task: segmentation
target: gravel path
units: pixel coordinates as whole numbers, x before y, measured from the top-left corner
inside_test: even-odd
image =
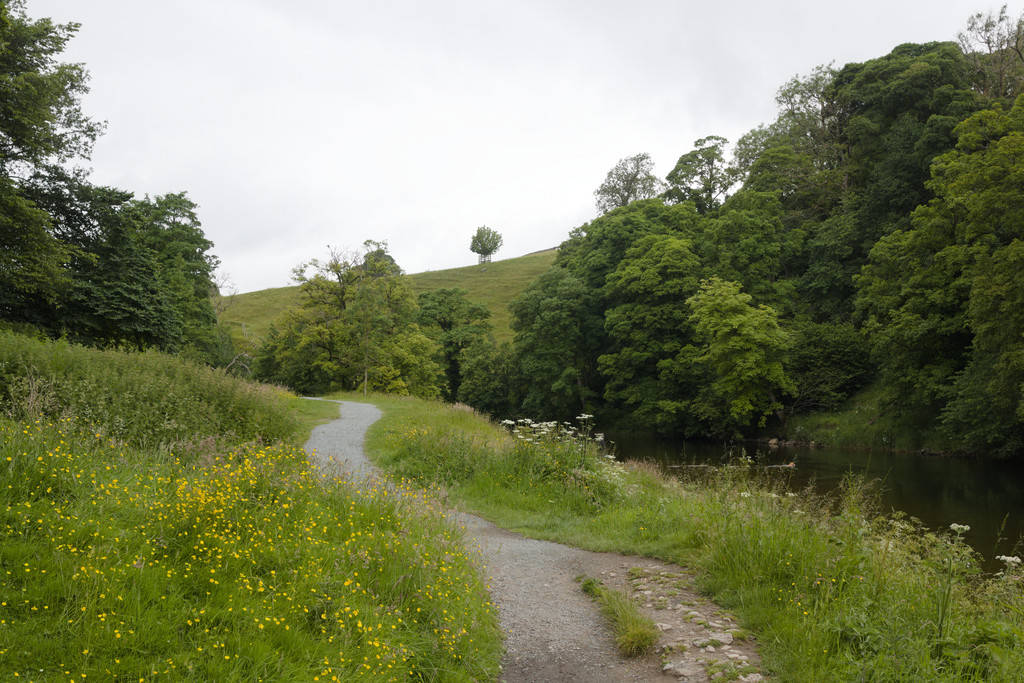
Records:
[[[370,404],[339,401],[330,401],[340,404],[341,418],[315,428],[305,446],[313,461],[329,472],[336,467],[338,472],[346,472],[364,479],[377,473],[377,469],[366,458],[363,447],[365,434],[368,428],[383,415],[377,407]]]
[[[676,568],[645,558],[589,552],[554,543],[530,539],[499,528],[482,518],[459,512],[456,519],[465,527],[468,538],[478,542],[494,600],[500,609],[500,624],[506,636],[502,680],[507,683],[575,682],[608,683],[684,680],[708,681],[703,667],[694,668],[692,677],[663,669],[662,659],[657,653],[630,660],[620,658],[606,622],[590,599],[584,595],[574,577],[582,573],[599,578],[611,587],[626,588],[628,569],[638,567],[649,573],[680,571]],[[377,469],[366,459],[362,446],[365,430],[382,415],[374,405],[340,401],[341,418],[315,428],[306,446],[315,462],[344,468],[362,478],[373,476]]]

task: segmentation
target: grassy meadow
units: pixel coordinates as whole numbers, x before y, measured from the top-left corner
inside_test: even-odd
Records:
[[[336,404],[301,401],[277,389],[250,384],[155,354],[101,352],[8,336],[0,337],[0,628],[0,668],[6,680],[45,681],[129,680],[256,681],[471,681],[496,679],[502,649],[496,616],[474,558],[465,552],[460,531],[425,492],[398,484],[360,486],[317,470],[297,444],[313,423],[337,414]],[[171,392],[170,403],[151,408],[161,392]],[[28,357],[35,366],[26,377],[18,364]],[[217,432],[237,419],[249,427]]]
[[[484,304],[491,312],[492,333],[498,343],[511,340],[510,318],[507,305],[554,262],[556,250],[550,249],[515,258],[497,261],[487,264],[413,274],[409,277],[415,295],[440,288],[462,288],[468,291],[467,298],[472,302]],[[235,295],[219,300],[224,309],[220,320],[229,327],[236,342],[257,345],[272,323],[289,307],[299,303],[299,286],[291,286]]]
[[[418,400],[376,399],[386,417],[371,428],[367,444],[373,458],[387,470],[442,492],[450,504],[474,511],[509,529],[594,550],[642,554],[686,565],[697,571],[702,588],[722,606],[739,614],[759,641],[766,667],[782,681],[1017,681],[1024,662],[1024,577],[1018,557],[1003,558],[1004,571],[994,576],[981,574],[975,553],[960,539],[963,529],[957,525],[941,534],[932,533],[901,517],[880,517],[873,512],[871,495],[855,477],[848,480],[841,494],[830,498],[787,492],[781,481],[757,473],[742,459],[725,468],[701,470],[686,480],[666,477],[651,464],[611,462],[585,435],[587,426],[520,423],[498,427],[463,409]]]

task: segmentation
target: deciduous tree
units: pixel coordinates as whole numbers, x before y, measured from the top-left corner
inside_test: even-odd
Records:
[[[696,389],[699,373],[694,372],[693,328],[686,299],[696,293],[702,267],[688,240],[670,235],[649,235],[638,240],[608,278],[605,290],[609,305],[605,315],[605,329],[613,344],[610,352],[599,357],[599,367],[606,380],[605,397],[622,412],[631,427],[672,432],[695,432],[697,425],[690,419],[689,402]]]
[[[470,247],[471,251],[479,256],[478,261],[480,264],[490,262],[491,256],[499,250],[503,242],[502,236],[494,230],[486,226],[480,226],[472,237]]]
[[[58,57],[77,28],[76,24],[55,24],[48,19],[32,20],[24,14],[24,1],[0,2],[0,303],[0,316],[13,321],[33,321],[38,302],[52,303],[67,291],[70,281],[66,271],[73,249],[53,236],[48,215],[34,206],[25,196],[23,186],[26,179],[72,159],[87,157],[101,128],[82,114],[78,100],[86,91],[87,74],[81,65],[59,63]]]
[[[624,207],[637,200],[650,199],[659,195],[663,189],[663,182],[653,174],[653,162],[646,152],[622,159],[607,173],[605,180],[594,193],[598,213],[603,214],[619,207]]]
[[[526,414],[551,419],[567,420],[592,408],[593,401],[600,396],[602,388],[596,365],[597,354],[593,346],[602,339],[603,319],[595,301],[595,294],[564,268],[554,266],[526,288],[521,296],[510,303],[516,360],[527,379],[522,407]]]
[[[739,180],[741,173],[738,169],[728,166],[725,161],[724,152],[728,140],[719,136],[710,136],[694,141],[695,149],[681,156],[673,169],[666,178],[669,188],[662,194],[669,203],[692,202],[700,215],[705,215],[720,206],[730,188]]]
[[[294,278],[300,284],[302,299],[299,306],[287,312],[275,325],[274,334],[265,339],[256,362],[257,378],[282,381],[298,391],[319,392],[337,388],[434,397],[438,395],[438,380],[442,369],[432,360],[437,348],[415,322],[415,304],[406,277],[387,251],[386,244],[367,240],[361,253],[345,253],[334,249],[326,261],[312,260],[295,268]]]
[[[686,300],[692,312],[691,319],[701,351],[697,360],[705,369],[709,382],[694,401],[694,412],[705,422],[712,433],[722,436],[735,436],[745,433],[754,425],[764,425],[768,415],[782,411],[782,394],[793,392],[795,388],[783,366],[783,358],[790,344],[789,338],[779,325],[775,311],[767,306],[753,306],[751,295],[741,292],[739,284],[714,277],[702,282],[698,293]]]
[[[462,369],[465,352],[469,347],[486,339],[491,327],[487,320],[491,313],[484,305],[470,302],[466,299],[467,290],[455,288],[442,288],[420,294],[418,298],[419,309],[418,320],[426,332],[432,336],[441,348],[447,383],[442,393],[445,399],[453,402],[458,400],[463,373]]]

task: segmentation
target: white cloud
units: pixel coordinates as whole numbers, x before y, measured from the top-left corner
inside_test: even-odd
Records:
[[[326,254],[326,246],[355,247],[367,239],[387,240],[398,263],[410,272],[472,264],[469,237],[485,223],[505,236],[499,259],[555,246],[576,226],[594,216],[592,192],[618,158],[648,151],[663,175],[698,137],[716,133],[732,139],[774,116],[774,91],[788,79],[821,63],[860,61],[883,55],[898,43],[953,39],[971,13],[996,8],[974,0],[838,3],[804,0],[706,3],[680,0],[600,1],[350,1],[186,0],[167,4],[125,0],[28,0],[27,14],[83,24],[65,56],[85,63],[93,76],[85,111],[110,125],[93,154],[94,181],[149,195],[186,190],[199,205],[204,229],[241,292],[286,285],[293,265]]]

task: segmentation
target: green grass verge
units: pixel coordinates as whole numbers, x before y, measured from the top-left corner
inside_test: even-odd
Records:
[[[143,448],[170,448],[183,455],[208,448],[207,440],[259,440],[268,443],[291,438],[297,425],[286,405],[292,396],[288,391],[235,378],[217,370],[184,362],[173,356],[155,352],[136,353],[88,348],[60,341],[44,341],[0,331],[0,412],[22,418],[40,415],[55,419],[71,416],[84,423],[93,423],[104,435]]]
[[[462,288],[468,291],[468,301],[484,304],[491,312],[492,333],[497,342],[510,341],[512,336],[508,303],[518,295],[554,262],[556,251],[551,249],[515,258],[459,268],[433,271],[410,275],[413,292],[417,294],[441,288]],[[222,301],[224,311],[220,318],[229,328],[236,343],[250,351],[257,346],[272,324],[285,310],[299,303],[299,288],[294,286],[264,290],[225,297]]]
[[[271,387],[253,385],[158,354],[124,354],[0,337],[0,385],[4,410],[27,419],[0,418],[0,668],[4,680],[375,681],[479,681],[497,678],[502,650],[500,629],[475,557],[467,555],[461,531],[423,491],[398,484],[362,486],[323,475],[293,442],[305,440],[312,426],[338,414],[338,404],[299,400]],[[233,415],[242,420],[246,429],[217,432]],[[277,429],[287,438],[271,444]]]
[[[874,516],[862,484],[851,478],[836,500],[785,492],[784,488],[738,461],[734,467],[699,472],[685,482],[664,477],[653,465],[615,465],[576,440],[555,439],[535,433],[516,438],[483,419],[441,404],[408,399],[375,401],[385,410],[385,419],[372,426],[367,443],[372,457],[386,469],[447,492],[450,502],[476,512],[505,527],[533,536],[588,548],[651,556],[697,568],[701,587],[725,608],[736,611],[760,641],[765,665],[783,681],[919,680],[940,681],[1016,681],[1024,663],[1024,582],[1019,565],[1009,563],[1003,576],[982,577],[973,552],[952,532],[932,534],[905,519]]]
[[[608,588],[595,578],[583,576],[579,577],[582,591],[599,603],[602,614],[609,620],[620,653],[623,657],[631,658],[643,655],[650,651],[657,642],[660,634],[653,620],[643,615],[635,603],[623,592]]]

